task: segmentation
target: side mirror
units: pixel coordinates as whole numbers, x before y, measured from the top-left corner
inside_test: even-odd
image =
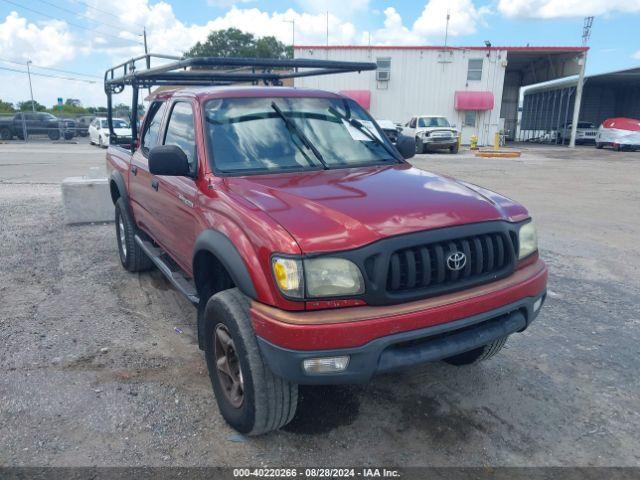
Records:
[[[413,157],[416,152],[416,142],[414,137],[400,134],[397,139],[396,143],[396,147],[405,160]]]
[[[152,148],[149,153],[148,163],[150,173],[155,175],[174,176],[190,176],[190,171],[187,157],[184,151],[176,145],[163,145]]]

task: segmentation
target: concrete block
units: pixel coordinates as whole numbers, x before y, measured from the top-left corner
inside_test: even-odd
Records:
[[[66,223],[73,224],[99,222],[109,222],[114,221],[114,207],[111,199],[108,178],[89,178],[94,175],[90,175],[90,177],[69,177],[64,179],[61,186],[62,192],[62,199]]]

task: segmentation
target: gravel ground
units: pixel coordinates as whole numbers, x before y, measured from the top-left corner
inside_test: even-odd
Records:
[[[520,466],[565,465],[640,466],[640,382],[638,378],[640,334],[640,213],[640,153],[617,153],[586,148],[528,148],[520,159],[477,159],[468,153],[422,155],[411,161],[419,167],[453,175],[509,195],[529,207],[538,224],[542,254],[550,267],[549,299],[540,316],[527,332],[513,336],[501,354],[481,365],[464,368],[433,364],[378,378],[365,387],[303,388],[298,415],[287,429],[258,438],[244,438],[227,427],[217,411],[203,359],[195,338],[195,311],[157,271],[133,276],[122,269],[118,262],[113,224],[64,226],[60,205],[60,179],[104,164],[104,151],[86,145],[0,144],[0,343],[0,465],[76,466],[343,465]]]

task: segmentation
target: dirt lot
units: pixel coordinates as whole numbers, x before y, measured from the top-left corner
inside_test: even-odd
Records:
[[[197,348],[194,328],[195,311],[157,272],[135,275],[125,272],[118,263],[113,225],[64,226],[61,212],[59,183],[64,176],[81,174],[104,161],[104,151],[85,145],[0,145],[0,401],[0,465],[316,465],[477,465],[640,465],[640,307],[640,154],[565,148],[532,148],[519,159],[477,159],[469,155],[425,154],[412,161],[419,167],[453,175],[504,193],[527,205],[538,223],[542,254],[550,266],[549,299],[539,318],[527,332],[513,336],[502,354],[482,365],[464,368],[435,364],[376,379],[369,386],[303,389],[298,416],[286,430],[259,438],[243,438],[228,428],[218,414],[201,352]]]

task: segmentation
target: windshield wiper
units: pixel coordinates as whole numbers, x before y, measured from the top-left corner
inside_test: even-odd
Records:
[[[381,146],[396,160],[400,160],[396,153],[384,142],[376,135],[371,132],[366,126],[356,119],[348,117],[335,109],[334,107],[329,107],[328,111],[335,116],[347,122],[356,129],[376,143]]]
[[[329,168],[322,155],[319,151],[311,142],[305,134],[289,119],[285,116],[281,109],[277,106],[275,102],[272,102],[271,105],[272,109],[280,116],[289,130],[295,133],[302,142],[306,148],[312,151],[315,156],[325,169]],[[301,150],[308,162],[309,160],[308,156]],[[294,142],[295,146],[297,144]]]

